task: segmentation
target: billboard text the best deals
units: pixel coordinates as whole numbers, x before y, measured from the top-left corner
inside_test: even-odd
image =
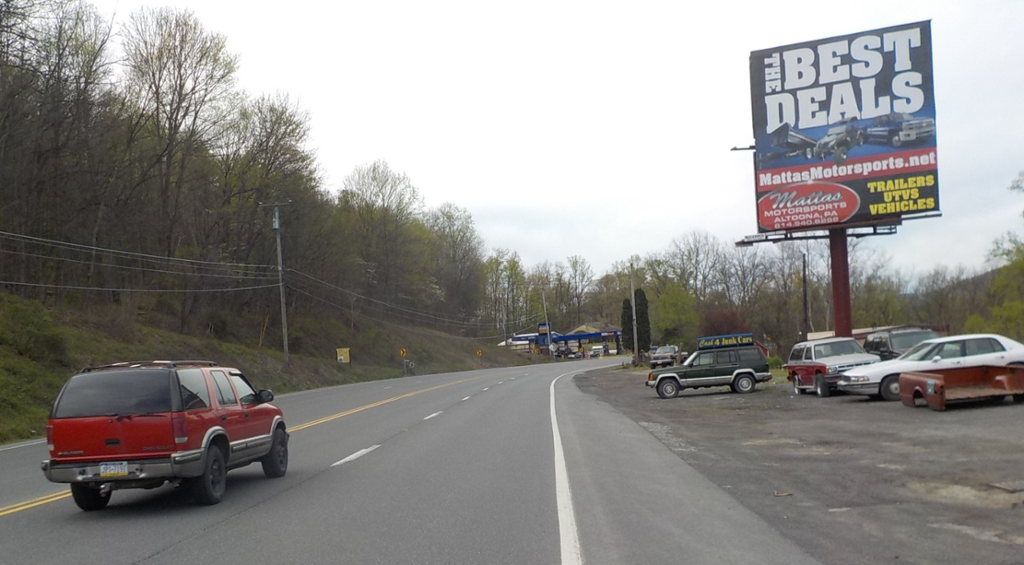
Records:
[[[917,215],[937,215],[939,210],[934,91],[933,85],[930,23],[926,21],[752,52],[750,58],[751,87],[755,149],[755,175],[759,232],[796,231],[891,222]]]

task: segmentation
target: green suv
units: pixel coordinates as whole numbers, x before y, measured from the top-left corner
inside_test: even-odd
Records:
[[[736,393],[749,393],[755,389],[756,383],[772,379],[767,360],[761,350],[754,344],[752,334],[735,334],[724,336],[715,336],[698,339],[698,350],[687,359],[682,365],[651,371],[645,385],[655,388],[661,398],[675,398],[681,389],[717,386],[728,386]]]

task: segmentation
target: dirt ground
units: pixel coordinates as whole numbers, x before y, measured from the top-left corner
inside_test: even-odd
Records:
[[[824,399],[811,395],[794,395],[786,380],[760,384],[752,394],[736,394],[723,387],[684,391],[679,398],[664,400],[644,384],[648,371],[609,370],[577,376],[574,381],[582,391],[593,394],[638,423],[684,460],[825,564],[907,563],[1024,565],[1024,406],[1005,400],[958,405],[944,412],[904,407],[901,403],[840,394]],[[743,535],[739,532],[723,532],[723,536]]]

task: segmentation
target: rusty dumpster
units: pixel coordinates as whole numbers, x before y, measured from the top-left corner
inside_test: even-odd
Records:
[[[945,410],[947,402],[951,402],[1003,397],[1011,395],[1015,403],[1024,403],[1024,366],[1001,366],[984,365],[980,366],[939,369],[928,372],[914,372],[902,373],[899,378],[900,400],[904,405],[912,407],[927,406],[937,411]]]

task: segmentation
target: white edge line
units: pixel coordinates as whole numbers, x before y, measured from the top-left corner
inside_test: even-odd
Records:
[[[566,373],[554,379],[550,386],[550,414],[552,427],[554,450],[556,498],[557,505],[562,565],[582,565],[582,557],[576,520],[561,438],[557,422],[555,402],[555,383],[562,377],[572,373]]]
[[[434,413],[424,418],[423,420],[428,420],[437,416],[441,415],[443,412],[444,411],[440,411],[435,413]]]
[[[466,396],[465,398],[461,399],[461,401],[459,402],[467,400],[471,398],[471,396]]]
[[[12,450],[18,448],[31,446],[40,444],[45,443],[46,439],[40,439],[38,440],[32,440],[2,447],[0,447],[0,451]]]
[[[331,467],[335,467],[343,464],[349,462],[353,461],[371,452],[380,447],[379,444],[364,449],[357,452],[343,459],[332,464]]]

